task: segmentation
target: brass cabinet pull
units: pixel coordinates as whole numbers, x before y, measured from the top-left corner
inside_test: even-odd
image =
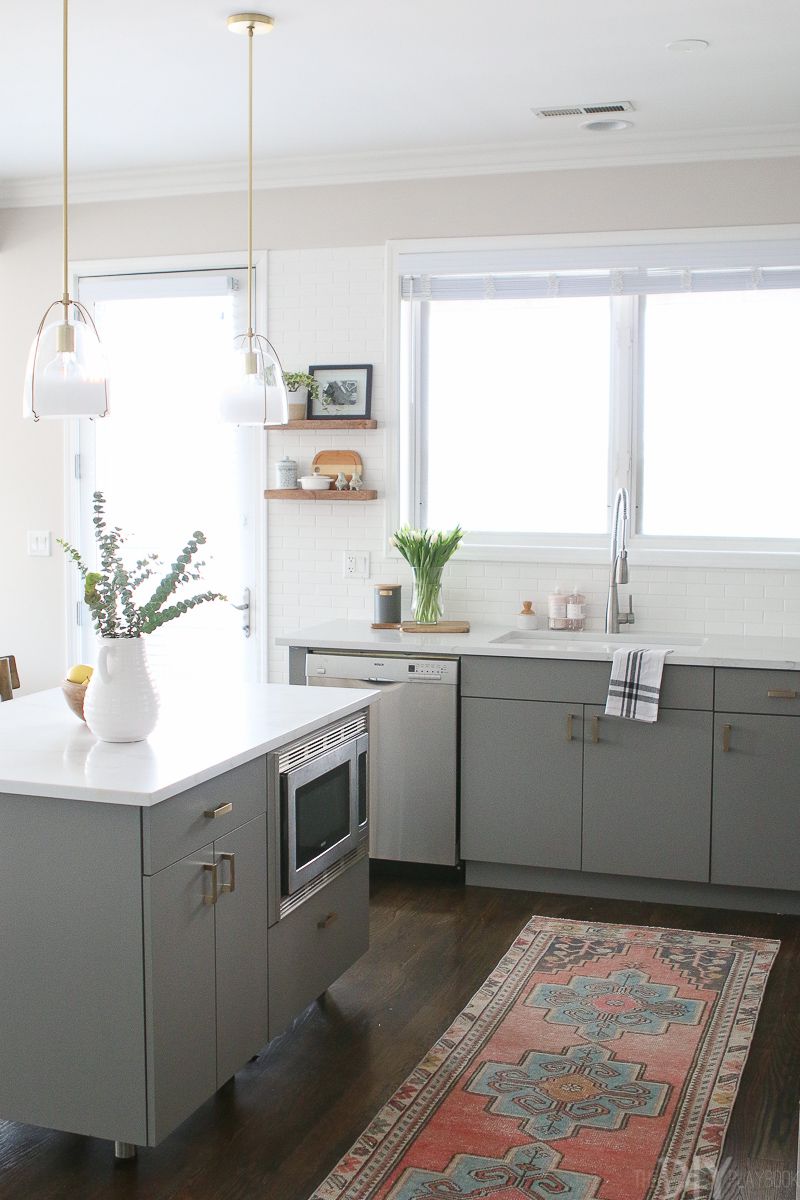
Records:
[[[216,808],[204,811],[204,817],[211,819],[220,817],[232,812],[233,806],[231,802],[219,804]]]
[[[573,725],[575,718],[575,714],[571,713],[568,713],[566,719],[566,740],[570,743],[573,739]]]
[[[729,752],[731,748],[731,739],[732,725],[728,723],[729,724],[723,724],[722,729],[722,746],[723,752]]]
[[[217,863],[213,864],[202,864],[203,871],[210,873],[211,879],[211,892],[203,894],[203,901],[204,905],[216,905],[219,896],[218,883],[218,872]]]
[[[600,733],[599,729],[600,723],[600,717],[596,715],[592,717],[592,742],[595,744],[599,744],[600,740]]]
[[[790,689],[769,689],[767,693],[768,698],[788,700],[793,700],[797,698],[797,691]]]
[[[338,912],[332,912],[317,922],[317,929],[327,929],[338,919]]]
[[[235,857],[234,853],[225,852],[219,854],[219,859],[224,862],[227,862],[229,866],[229,881],[221,883],[220,891],[222,894],[235,892],[236,884]]]

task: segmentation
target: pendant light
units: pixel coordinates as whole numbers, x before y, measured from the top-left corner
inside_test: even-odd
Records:
[[[23,415],[37,421],[42,418],[102,417],[108,413],[107,381],[102,351],[94,322],[86,308],[69,296],[68,257],[69,241],[68,218],[68,0],[63,0],[62,65],[62,192],[63,279],[62,296],[48,307],[40,323],[29,352],[24,391]]]
[[[226,24],[231,32],[246,35],[248,40],[248,261],[247,270],[248,316],[247,332],[235,338],[235,379],[222,398],[221,415],[224,421],[241,425],[282,425],[288,421],[288,397],[281,364],[276,351],[267,338],[254,332],[253,327],[253,42],[254,36],[272,32],[274,18],[256,13],[243,13],[230,16]]]

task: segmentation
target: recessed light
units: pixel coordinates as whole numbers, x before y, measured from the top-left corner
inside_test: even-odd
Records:
[[[604,120],[596,120],[582,123],[580,127],[585,130],[593,132],[611,132],[625,130],[633,127],[633,122],[625,120],[615,119],[608,119]]]
[[[702,52],[709,48],[709,42],[702,39],[680,39],[667,44],[666,49],[671,52],[678,54],[688,54]]]

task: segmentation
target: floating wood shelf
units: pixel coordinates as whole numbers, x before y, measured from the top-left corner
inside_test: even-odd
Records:
[[[373,429],[377,428],[377,420],[363,418],[365,419],[314,419],[290,420],[284,425],[269,427],[273,430],[326,430],[330,432]]]
[[[349,491],[338,491],[333,489],[323,490],[307,490],[299,488],[297,489],[267,489],[264,494],[266,499],[291,500],[348,501],[369,501],[376,500],[378,496],[377,491],[366,489],[359,492]]]

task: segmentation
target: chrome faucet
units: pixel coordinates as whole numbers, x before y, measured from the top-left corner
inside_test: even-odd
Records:
[[[632,598],[629,594],[629,605],[627,613],[620,614],[619,608],[618,585],[628,583],[627,542],[627,534],[629,518],[629,495],[627,489],[623,487],[617,491],[614,504],[610,552],[610,573],[605,622],[605,633],[618,633],[621,624],[634,624],[635,617],[632,607]]]

